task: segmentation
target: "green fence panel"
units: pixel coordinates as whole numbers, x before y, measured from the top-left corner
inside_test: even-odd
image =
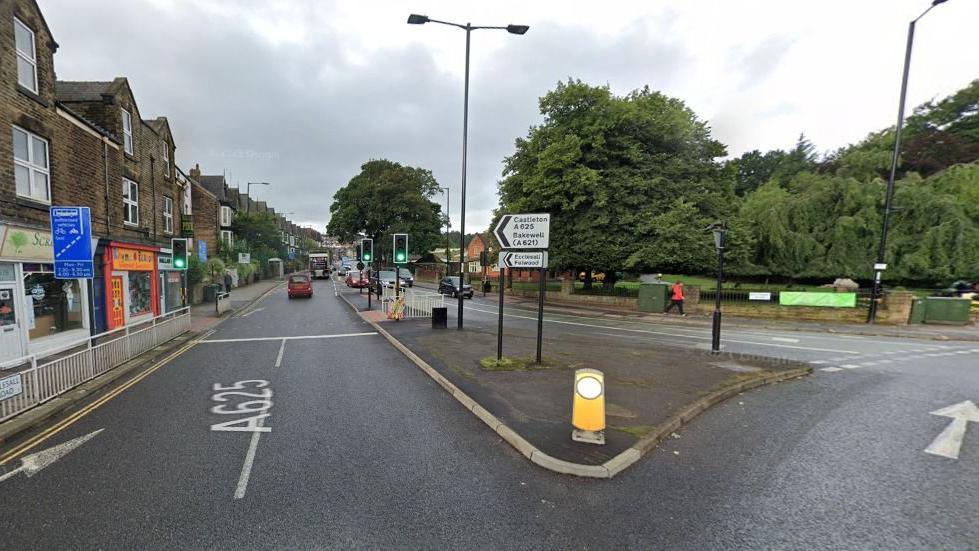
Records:
[[[856,307],[857,299],[857,293],[804,292],[797,292],[783,291],[779,293],[779,304],[785,306],[804,306],[821,307],[844,308],[852,308]]]

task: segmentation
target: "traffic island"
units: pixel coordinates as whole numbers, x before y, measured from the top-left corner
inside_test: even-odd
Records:
[[[553,339],[545,333],[542,364],[535,364],[536,335],[523,331],[504,329],[505,357],[498,363],[496,356],[496,326],[468,319],[465,332],[433,330],[428,320],[370,321],[389,340],[463,404],[524,455],[545,468],[568,474],[606,478],[624,469],[706,409],[730,397],[756,386],[803,376],[812,371],[805,363],[725,353],[715,355],[702,351],[645,342],[637,339],[627,347],[609,347],[608,338],[600,334]],[[593,368],[604,373],[607,425],[603,447],[571,440],[572,386],[576,369]],[[356,309],[356,295],[340,294]]]

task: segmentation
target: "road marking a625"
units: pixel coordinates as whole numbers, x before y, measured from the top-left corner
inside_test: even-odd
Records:
[[[271,432],[271,427],[264,426],[264,418],[271,416],[268,412],[274,404],[271,400],[273,394],[272,389],[268,388],[269,382],[264,380],[244,380],[225,386],[219,383],[213,384],[213,390],[217,392],[212,396],[212,400],[219,403],[211,407],[211,413],[223,415],[254,414],[250,416],[220,423],[212,424],[210,428],[214,431],[247,432]]]

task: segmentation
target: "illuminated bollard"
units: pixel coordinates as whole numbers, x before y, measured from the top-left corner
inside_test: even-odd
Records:
[[[602,372],[592,369],[580,369],[575,372],[574,394],[572,422],[573,427],[572,440],[592,444],[605,445],[604,429],[606,428],[605,413],[605,399],[604,376]]]

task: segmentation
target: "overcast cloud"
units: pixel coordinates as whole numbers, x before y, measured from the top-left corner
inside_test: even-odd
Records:
[[[531,30],[522,37],[493,30],[473,34],[467,230],[483,229],[490,219],[504,157],[512,152],[513,140],[539,121],[536,99],[568,76],[611,87],[618,94],[646,85],[685,100],[735,155],[750,149],[790,148],[802,131],[823,151],[835,149],[894,122],[907,23],[929,5],[927,0],[831,0],[819,2],[752,0],[597,2],[589,1],[375,1],[367,2],[222,0],[38,0],[60,48],[54,59],[60,80],[104,80],[128,76],[144,119],[167,115],[176,138],[178,164],[186,171],[197,162],[205,173],[227,172],[232,183],[271,182],[273,187],[252,187],[252,193],[296,221],[324,228],[334,192],[356,174],[364,161],[378,157],[431,169],[442,186],[452,187],[452,224],[458,228],[464,32],[439,25],[410,26],[404,23],[410,12],[479,25],[529,24]],[[909,97],[912,106],[949,93],[979,77],[975,35],[979,4],[973,0],[953,0],[937,8],[918,25]]]

